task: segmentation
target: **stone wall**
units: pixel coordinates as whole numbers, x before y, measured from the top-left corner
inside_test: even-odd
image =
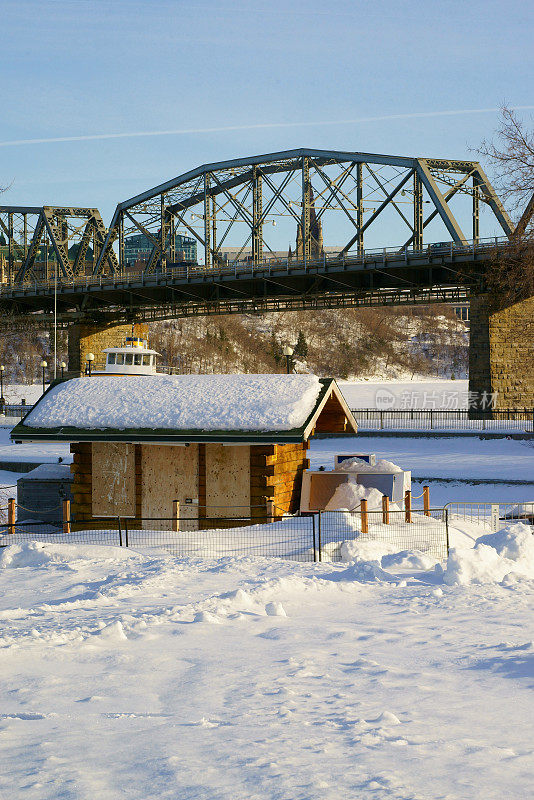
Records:
[[[144,338],[148,338],[148,325],[144,323],[135,323],[137,324],[111,325],[107,326],[94,324],[89,325],[85,324],[70,326],[68,330],[68,368],[69,372],[79,373],[84,371],[87,353],[93,352],[97,361],[101,361],[103,357],[103,349],[109,347],[115,347],[123,345],[126,337],[134,335]]]
[[[470,312],[469,390],[480,395],[484,392],[497,394],[495,407],[499,409],[534,408],[534,297],[521,301],[502,309],[495,308],[486,294],[471,299]]]

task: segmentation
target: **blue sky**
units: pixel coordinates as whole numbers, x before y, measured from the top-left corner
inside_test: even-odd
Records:
[[[533,6],[523,2],[365,2],[341,0],[303,2],[207,0],[203,2],[108,0],[3,0],[0,36],[0,69],[1,79],[0,184],[12,184],[2,201],[11,204],[73,204],[100,208],[107,225],[116,203],[202,163],[297,147],[354,150],[424,156],[475,157],[468,149],[492,134],[497,124],[497,112],[439,115],[435,112],[496,108],[504,101],[513,106],[534,106],[532,74]],[[170,130],[191,131],[195,133],[16,144],[9,142]],[[518,113],[529,120],[534,112],[525,110]]]

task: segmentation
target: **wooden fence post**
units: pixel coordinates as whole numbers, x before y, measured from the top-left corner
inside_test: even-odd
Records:
[[[171,530],[174,532],[179,532],[179,517],[180,505],[179,501],[175,500],[172,507],[172,526]]]
[[[8,534],[13,535],[15,532],[16,510],[16,504],[14,498],[8,498]]]
[[[405,520],[408,524],[412,522],[411,505],[411,490],[407,490],[405,493]]]
[[[423,491],[424,514],[427,516],[431,516],[430,513],[429,487],[424,485],[423,490]]]
[[[63,500],[63,534],[71,534],[70,505],[70,500]]]
[[[361,508],[361,533],[368,533],[368,521],[367,500],[362,498],[360,506]]]
[[[383,524],[389,524],[389,496],[383,494],[382,501],[382,520]]]
[[[266,503],[267,511],[267,521],[269,521],[273,522],[274,520],[275,510],[275,506],[274,502],[271,498],[269,501],[268,499]]]

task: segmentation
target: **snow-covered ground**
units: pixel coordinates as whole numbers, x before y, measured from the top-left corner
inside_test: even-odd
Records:
[[[534,538],[524,525],[482,542],[475,550],[453,551],[444,569],[425,568],[418,555],[353,549],[351,564],[298,564],[275,559],[225,558],[211,561],[109,547],[26,544],[5,549],[0,556],[1,745],[0,796],[16,800],[157,800],[302,800],[354,798],[381,800],[519,800],[528,797],[534,776],[534,634],[531,609],[534,598]]]
[[[16,404],[20,404],[23,398],[25,400],[27,405],[33,405],[42,395],[42,383],[38,383],[36,384],[7,384],[4,388],[4,396],[7,403]]]
[[[468,380],[452,380],[435,378],[430,380],[418,378],[411,381],[405,380],[338,381],[339,386],[347,401],[350,408],[354,409],[358,408],[439,409],[466,409],[468,405]]]
[[[58,463],[59,458],[65,463],[72,463],[72,457],[69,444],[59,443],[32,443],[16,444],[10,440],[11,427],[4,428],[0,427],[0,462]]]
[[[356,437],[352,438],[311,440],[311,466],[316,468],[322,465],[328,468],[333,467],[334,454],[338,452],[376,453],[378,458],[388,459],[411,471],[414,476],[473,479],[513,479],[534,480],[534,440],[488,439],[457,437],[424,438],[392,437]]]

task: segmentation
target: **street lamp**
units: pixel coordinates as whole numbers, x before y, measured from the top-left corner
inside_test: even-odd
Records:
[[[91,375],[92,363],[95,359],[95,355],[91,352],[89,353],[88,353],[86,357],[86,361],[88,362],[88,376],[90,377]]]
[[[292,357],[295,350],[287,344],[283,349],[283,354],[286,359],[286,366],[287,374],[290,374],[292,367]]]
[[[44,394],[46,386],[45,375],[45,371],[48,365],[46,360],[43,359],[40,365],[42,369],[42,376],[43,394]]]
[[[63,361],[60,363],[61,375],[62,380],[64,377],[64,370],[65,370],[67,366],[65,362]]]
[[[0,365],[0,412],[3,412],[5,404],[5,399],[3,393],[3,379],[4,375],[5,367],[4,365]]]

